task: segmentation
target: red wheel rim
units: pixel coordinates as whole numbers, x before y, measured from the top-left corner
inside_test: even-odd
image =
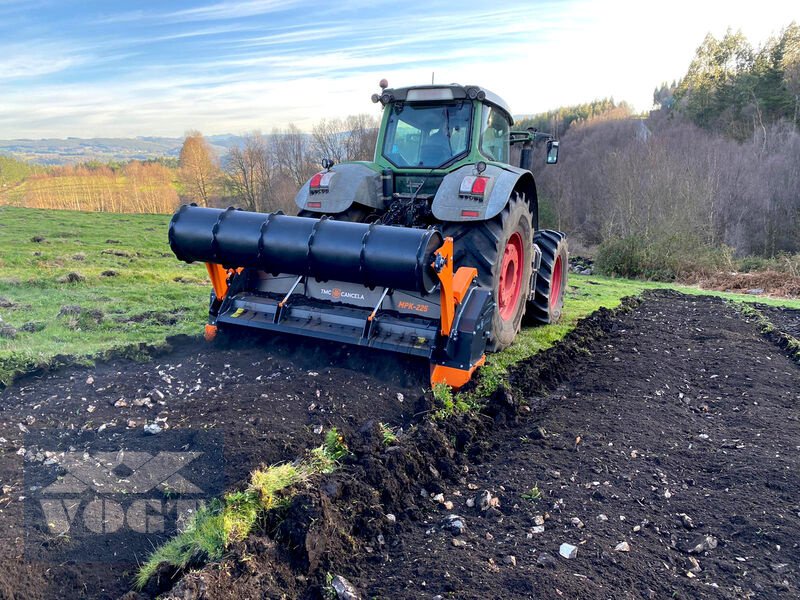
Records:
[[[561,256],[557,256],[556,259],[551,279],[550,293],[549,302],[551,309],[557,307],[560,299],[562,283],[562,273],[563,269]]]
[[[516,231],[510,238],[503,253],[498,290],[498,305],[500,317],[505,321],[513,318],[517,307],[522,286],[524,250],[521,235]]]

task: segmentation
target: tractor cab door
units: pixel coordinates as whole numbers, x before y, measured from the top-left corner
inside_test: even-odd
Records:
[[[511,124],[506,114],[498,108],[488,105],[483,105],[482,109],[481,128],[480,150],[483,155],[490,160],[503,163],[509,163],[510,133],[510,128]]]

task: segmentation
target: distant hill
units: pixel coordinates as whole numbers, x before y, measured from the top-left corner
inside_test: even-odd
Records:
[[[16,158],[44,165],[61,165],[92,161],[106,162],[113,161],[144,160],[165,157],[178,157],[184,138],[156,137],[142,137],[132,138],[75,138],[57,139],[53,138],[36,140],[28,139],[0,140],[0,154],[6,154]],[[242,144],[242,137],[228,134],[205,137],[215,151],[221,156],[227,153],[229,149]]]

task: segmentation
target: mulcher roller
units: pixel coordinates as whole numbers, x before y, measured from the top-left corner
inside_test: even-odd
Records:
[[[169,244],[177,257],[186,262],[201,262],[219,264],[226,268],[255,268],[275,275],[282,273],[312,277],[319,281],[341,281],[363,285],[369,288],[383,287],[429,294],[437,287],[438,279],[433,267],[435,251],[442,246],[443,237],[436,229],[417,229],[291,216],[275,213],[255,213],[230,208],[226,210],[185,205],[173,215],[169,230]]]

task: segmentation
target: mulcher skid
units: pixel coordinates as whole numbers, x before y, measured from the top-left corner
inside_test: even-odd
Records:
[[[459,388],[469,381],[474,370],[482,364],[495,304],[490,290],[476,286],[477,270],[469,267],[453,268],[453,241],[434,229],[418,229],[250,212],[231,209],[224,210],[185,205],[172,217],[169,234],[171,248],[178,258],[187,262],[205,261],[213,287],[205,336],[212,339],[218,328],[255,328],[381,349],[428,358],[431,363],[431,381]]]

